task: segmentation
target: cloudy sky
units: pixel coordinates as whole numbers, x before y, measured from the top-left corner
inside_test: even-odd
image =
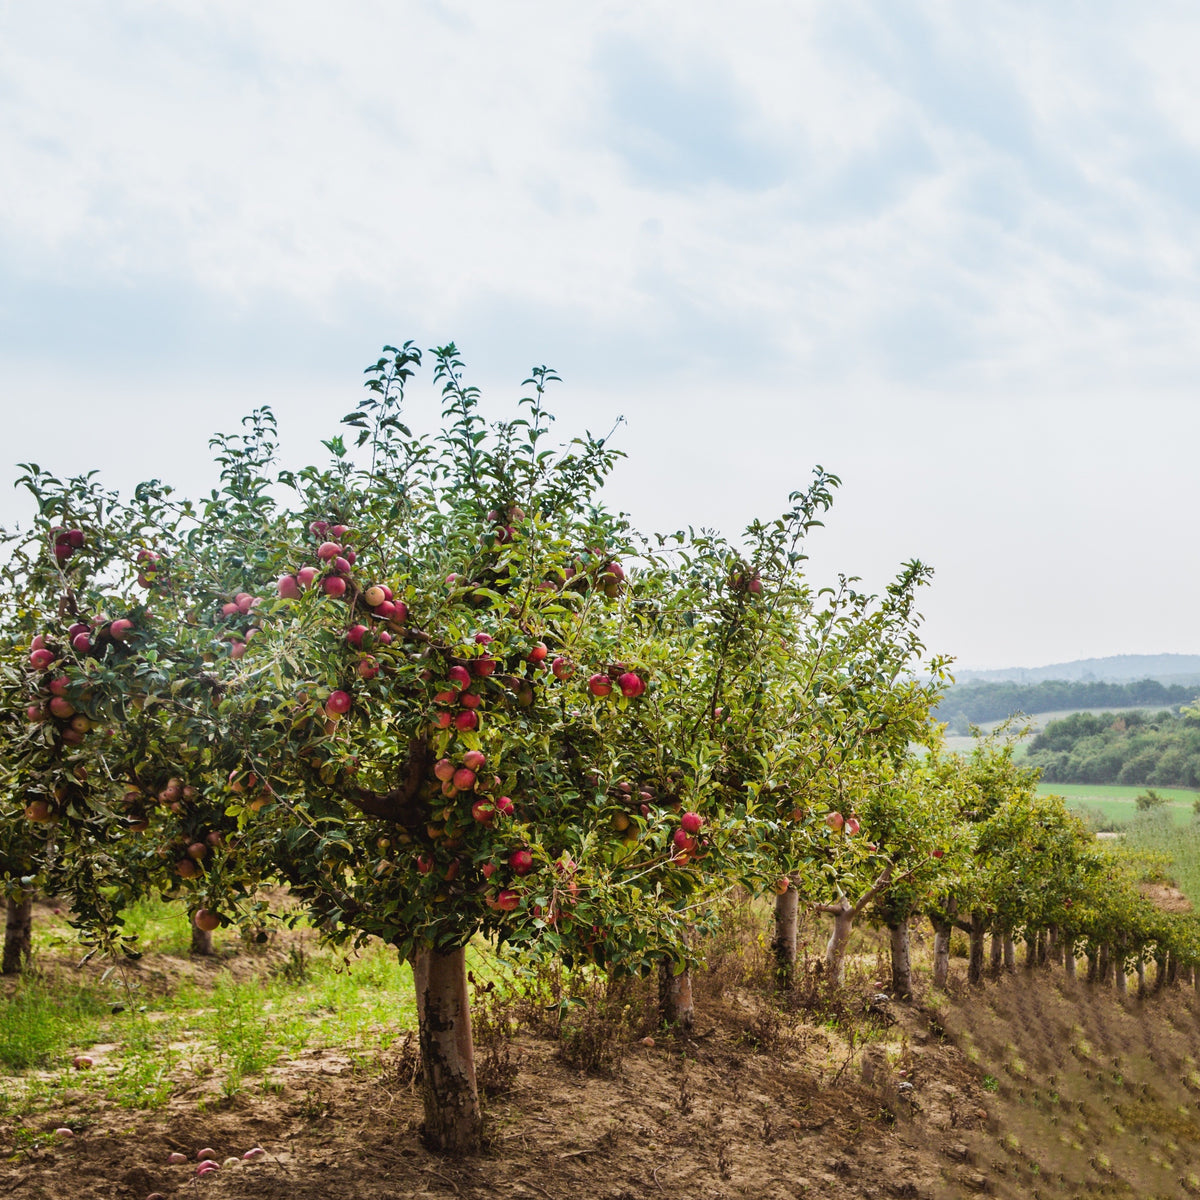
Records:
[[[66,473],[97,466],[122,486],[152,475],[203,487],[207,436],[263,401],[277,409],[289,458],[305,462],[357,394],[361,369],[385,341],[457,342],[500,413],[533,363],[558,368],[563,431],[627,421],[613,499],[647,528],[708,524],[730,531],[781,508],[818,462],[845,480],[837,507],[812,547],[817,577],[847,571],[881,588],[902,560],[920,556],[938,570],[924,601],[929,646],[977,668],[1133,652],[1200,652],[1196,540],[1200,318],[1200,9],[1180,3],[802,1],[581,3],[396,0],[374,3],[0,0],[0,471],[29,458]],[[2,486],[0,522],[21,518],[23,500]],[[427,387],[413,397],[418,425],[434,412]]]

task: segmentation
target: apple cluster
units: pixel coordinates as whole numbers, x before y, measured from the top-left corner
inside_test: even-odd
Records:
[[[86,543],[84,532],[77,528],[54,527],[49,531],[49,535],[52,540],[53,552],[56,561],[61,567],[69,560],[77,550],[82,549]]]
[[[230,657],[238,660],[245,654],[248,642],[259,632],[258,626],[253,623],[253,610],[262,603],[262,598],[246,592],[239,592],[232,599],[221,604],[219,616],[235,623],[223,633],[222,637],[230,643]]]

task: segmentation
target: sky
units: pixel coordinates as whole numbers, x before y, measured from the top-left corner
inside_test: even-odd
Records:
[[[836,506],[810,546],[814,580],[850,573],[877,590],[914,556],[937,571],[922,599],[927,646],[971,668],[1029,665],[1122,653],[1200,652],[1196,385],[1200,367],[1200,8],[1175,4],[810,0],[670,3],[378,2],[0,0],[0,474],[27,460],[64,474],[96,468],[115,486],[157,476],[193,492],[211,484],[206,439],[263,402],[277,411],[289,463],[310,462],[358,395],[362,369],[385,343],[457,344],[497,418],[508,413],[532,364],[556,367],[561,432],[617,430],[624,460],[608,497],[646,530],[709,525],[733,534],[754,517],[777,514],[818,463],[843,479]],[[428,375],[412,394],[414,424],[431,429],[437,410]],[[26,501],[0,483],[0,523],[25,519]]]

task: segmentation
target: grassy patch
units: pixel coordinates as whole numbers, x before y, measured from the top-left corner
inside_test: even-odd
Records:
[[[1141,815],[1127,827],[1124,840],[1125,847],[1132,852],[1140,851],[1168,855],[1171,862],[1169,872],[1180,889],[1196,907],[1200,908],[1200,823],[1193,823],[1182,829],[1156,818],[1155,813]]]
[[[1039,794],[1063,796],[1071,808],[1085,815],[1090,813],[1098,817],[1101,827],[1108,828],[1122,825],[1140,816],[1135,802],[1138,795],[1146,791],[1146,787],[1113,785],[1043,783],[1039,787]],[[1176,827],[1188,826],[1194,818],[1193,806],[1200,793],[1191,789],[1162,787],[1154,789],[1170,801],[1161,810]]]

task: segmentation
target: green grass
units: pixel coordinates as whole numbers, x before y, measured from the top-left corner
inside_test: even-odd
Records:
[[[1049,783],[1043,782],[1039,787],[1039,794],[1053,794],[1063,796],[1071,808],[1086,814],[1089,810],[1100,815],[1106,823],[1126,823],[1139,815],[1134,799],[1147,788],[1135,786]],[[1200,793],[1192,789],[1160,787],[1153,789],[1170,801],[1161,811],[1169,816],[1176,827],[1189,826],[1194,816],[1193,805]]]
[[[1142,814],[1130,824],[1125,833],[1122,846],[1130,852],[1148,852],[1168,856],[1170,860],[1168,871],[1179,888],[1196,907],[1200,909],[1200,823],[1195,823],[1181,829],[1156,819],[1154,814]]]

